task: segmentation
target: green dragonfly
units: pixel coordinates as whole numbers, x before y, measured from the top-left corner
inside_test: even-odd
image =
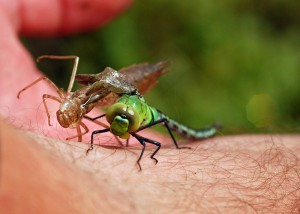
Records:
[[[77,134],[66,139],[69,140],[77,137],[78,141],[82,141],[82,136],[90,131],[89,129],[82,120],[84,118],[89,119],[88,113],[96,106],[102,107],[109,106],[114,103],[123,93],[134,93],[137,89],[143,94],[150,90],[157,82],[160,76],[169,71],[165,68],[170,64],[168,62],[164,61],[153,64],[146,63],[138,64],[123,68],[117,71],[109,67],[107,67],[101,72],[97,74],[76,74],[80,57],[74,56],[65,56],[46,55],[38,57],[37,61],[45,59],[55,59],[64,60],[73,59],[74,61],[73,69],[67,91],[59,88],[51,80],[44,76],[37,79],[19,91],[16,98],[20,98],[20,95],[29,88],[42,81],[47,83],[56,91],[58,96],[47,94],[43,94],[42,98],[48,119],[49,126],[51,126],[50,119],[50,114],[47,105],[46,100],[50,99],[60,103],[59,109],[56,111],[57,120],[63,128],[67,128],[76,129]],[[71,92],[75,81],[84,86],[73,92]],[[93,121],[100,125],[106,128],[106,125],[97,121]],[[83,128],[84,132],[80,129]]]
[[[149,156],[155,161],[156,165],[159,161],[154,157],[161,147],[161,143],[151,139],[146,138],[138,134],[138,132],[158,124],[163,124],[167,129],[177,149],[186,149],[191,147],[179,147],[177,142],[172,132],[173,130],[184,138],[193,139],[205,139],[214,136],[220,128],[220,125],[216,124],[209,128],[196,130],[181,124],[171,119],[160,111],[148,105],[143,97],[139,93],[135,94],[125,94],[114,104],[107,109],[106,113],[91,120],[95,120],[105,116],[111,127],[93,131],[91,135],[91,141],[90,148],[86,151],[88,152],[94,149],[94,136],[101,133],[110,132],[116,136],[127,140],[131,135],[138,140],[143,147],[143,148],[137,162],[139,168],[141,171],[140,161],[144,153],[146,146],[146,142],[157,146],[156,150]]]

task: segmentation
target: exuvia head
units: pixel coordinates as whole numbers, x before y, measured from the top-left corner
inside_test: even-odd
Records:
[[[128,139],[129,138],[129,134],[130,132],[134,132],[138,130],[140,124],[138,112],[137,113],[136,109],[123,103],[115,103],[115,104],[108,108],[106,114],[106,118],[107,120],[111,125],[110,129],[112,133],[124,139]]]
[[[58,122],[59,122],[62,127],[67,128],[76,128],[81,121],[82,117],[82,112],[80,106],[81,105],[76,105],[78,104],[71,100],[67,100],[63,102],[62,102],[59,109],[56,113]]]

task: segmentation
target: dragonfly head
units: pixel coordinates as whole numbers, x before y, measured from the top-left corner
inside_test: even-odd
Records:
[[[56,113],[58,122],[59,122],[62,127],[67,128],[74,128],[78,126],[81,121],[82,116],[82,112],[80,106],[71,100],[67,100],[63,102],[62,102],[59,109]]]
[[[140,124],[139,117],[138,113],[136,109],[123,103],[116,103],[107,109],[106,116],[107,121],[111,124],[111,128],[110,128],[112,133],[124,139],[128,139],[131,132],[134,132],[138,130]]]

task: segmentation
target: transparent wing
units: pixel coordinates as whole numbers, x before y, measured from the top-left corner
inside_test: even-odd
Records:
[[[89,87],[89,89],[87,90],[85,95],[90,98],[85,102],[84,106],[85,105],[89,105],[91,103],[97,102],[102,99],[104,98],[112,92],[113,96],[117,98],[123,94],[138,94],[137,88],[127,82],[126,77],[126,76],[109,67],[107,67],[104,71],[94,76],[95,80]]]
[[[96,76],[96,74],[78,74],[75,76],[75,80],[76,80],[78,84],[86,86],[90,85],[97,81]]]
[[[126,80],[126,76],[109,67],[106,67],[104,71],[99,74],[96,75],[96,77],[97,81],[95,81],[85,95],[89,95],[93,93],[102,93],[102,90],[108,90],[113,93],[118,94],[125,94],[123,93],[129,94],[134,92],[138,89],[132,85]]]
[[[111,68],[107,67],[104,71],[97,74],[77,74],[75,78],[78,83],[84,85],[89,86],[89,90],[87,91],[86,95],[90,96],[89,103],[97,101],[99,106],[104,107],[110,106],[112,104],[118,99],[120,94],[129,93],[133,92],[137,89],[141,94],[145,93],[155,86],[160,76],[168,72],[167,67],[170,63],[166,61],[162,61],[154,64],[145,63],[133,65],[128,67],[122,68],[119,72]]]
[[[137,88],[141,94],[144,94],[155,86],[158,81],[159,77],[169,71],[166,68],[171,64],[167,61],[162,61],[157,63],[153,64],[146,63],[138,64],[123,68],[118,72],[126,75],[126,79],[129,83]]]

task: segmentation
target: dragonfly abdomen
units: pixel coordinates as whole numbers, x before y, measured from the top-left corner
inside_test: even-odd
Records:
[[[159,115],[160,119],[166,119],[168,125],[171,130],[174,131],[180,135],[185,138],[192,139],[202,139],[211,137],[215,135],[220,128],[220,126],[218,125],[214,125],[211,127],[203,129],[194,129],[186,126],[172,119],[160,112],[159,111]]]

